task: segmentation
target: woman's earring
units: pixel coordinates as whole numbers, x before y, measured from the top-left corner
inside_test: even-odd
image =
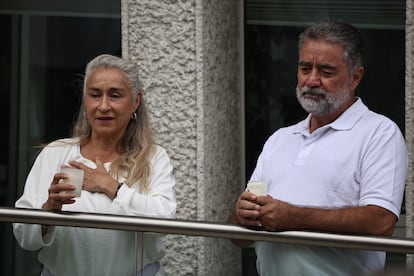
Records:
[[[137,116],[136,112],[135,112],[131,115],[131,119],[136,120]]]

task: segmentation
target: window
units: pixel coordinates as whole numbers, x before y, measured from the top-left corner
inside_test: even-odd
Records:
[[[358,95],[370,109],[388,116],[398,124],[402,132],[404,132],[405,103],[404,98],[405,85],[404,81],[405,69],[405,1],[320,1],[316,2],[295,0],[290,1],[274,0],[259,1],[255,0],[246,0],[245,37],[245,105],[246,149],[246,179],[250,177],[263,144],[270,134],[280,127],[292,124],[304,118],[306,114],[297,102],[295,93],[298,52],[297,48],[298,36],[311,22],[328,18],[334,18],[341,19],[360,28],[364,34],[366,43],[365,75],[357,91]]]
[[[81,92],[83,70],[87,62],[96,55],[106,53],[121,55],[121,30],[120,1],[74,1],[27,0],[23,1],[3,1],[0,5],[0,32],[2,36],[2,42],[0,46],[0,72],[2,76],[0,83],[3,107],[0,112],[3,119],[3,130],[0,135],[0,142],[5,147],[0,158],[0,205],[5,206],[13,206],[16,199],[21,194],[26,176],[39,149],[32,146],[70,135],[71,126],[79,104]],[[40,275],[40,268],[37,262],[37,252],[24,251],[15,243],[10,224],[1,224],[0,232],[2,248],[0,257],[3,275]]]
[[[405,1],[380,1],[376,0],[356,1],[341,1],[323,0],[319,1],[293,0],[288,1],[278,0],[245,0],[245,7],[245,111],[246,155],[246,179],[249,179],[255,167],[257,158],[267,138],[277,129],[297,122],[305,118],[306,114],[297,101],[295,91],[298,54],[298,35],[312,22],[329,18],[341,19],[356,26],[361,29],[365,37],[366,46],[365,75],[357,90],[357,94],[371,110],[385,115],[397,123],[404,134],[405,126]],[[243,275],[255,275],[255,251],[247,248],[243,253]],[[406,262],[404,255],[387,254],[387,264]],[[404,204],[401,212],[405,213]]]

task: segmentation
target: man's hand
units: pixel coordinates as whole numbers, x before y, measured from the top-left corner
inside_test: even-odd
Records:
[[[250,192],[243,192],[240,196],[236,204],[236,214],[238,222],[242,225],[249,226],[260,226],[261,222],[257,219],[260,213],[261,206],[257,202],[258,196]]]
[[[259,215],[257,218],[260,222],[262,226],[265,230],[272,231],[287,230],[291,226],[293,218],[291,215],[291,210],[296,207],[285,202],[275,199],[272,196],[268,195],[265,197],[257,197],[256,203],[260,205],[260,210]]]
[[[388,210],[378,206],[372,205],[344,208],[331,209],[299,207],[274,198],[269,195],[266,197],[257,197],[254,203],[260,206],[259,211],[259,215],[254,218],[261,223],[263,229],[270,231],[295,230],[306,230],[350,234],[391,236],[396,222],[396,216]]]

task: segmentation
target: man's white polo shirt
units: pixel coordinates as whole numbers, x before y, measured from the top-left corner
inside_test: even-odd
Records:
[[[259,180],[267,183],[267,192],[273,197],[298,206],[325,208],[337,208],[367,205],[371,204],[380,206],[399,216],[407,171],[408,157],[404,139],[397,125],[387,118],[371,111],[359,99],[333,122],[310,133],[309,129],[310,115],[303,121],[293,126],[279,129],[266,141],[251,180]],[[265,243],[260,242],[255,245],[258,256],[258,267],[263,275],[281,275],[278,271],[286,273],[281,267],[293,266],[300,272],[302,262],[307,271],[314,271],[316,275],[324,275],[319,268],[323,267],[328,274],[345,268],[345,271],[362,269],[368,271],[383,266],[385,255],[377,252],[355,251],[320,248],[313,248],[304,247],[305,250],[295,250],[296,246]],[[285,254],[282,264],[277,261],[277,256],[268,256]],[[326,258],[333,253],[336,258]],[[348,275],[346,273],[329,275]],[[320,264],[316,268],[313,264]],[[344,261],[348,260],[344,266]],[[321,260],[324,265],[320,265]],[[279,266],[275,271],[275,266]]]

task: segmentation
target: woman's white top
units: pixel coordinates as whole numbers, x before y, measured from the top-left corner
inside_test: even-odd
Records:
[[[135,275],[146,265],[159,261],[164,255],[164,246],[160,235],[156,234],[100,229],[56,226],[48,228],[47,234],[42,236],[41,226],[37,224],[31,224],[13,223],[14,234],[21,247],[28,250],[39,250],[39,261],[54,275]],[[166,152],[163,148],[156,146],[156,152],[151,161],[151,171],[148,190],[143,192],[138,181],[130,186],[124,185],[119,189],[117,197],[113,200],[102,193],[95,193],[82,190],[81,195],[74,204],[64,204],[61,211],[66,211],[166,218],[174,218],[176,212],[175,181],[173,175],[173,168]],[[54,175],[59,171],[61,165],[68,165],[69,161],[75,160],[91,168],[96,168],[96,163],[81,156],[79,142],[75,139],[63,139],[54,142],[44,148],[36,159],[26,181],[23,195],[16,201],[15,206],[22,208],[41,209],[42,205],[48,199],[48,191]],[[104,167],[109,171],[110,163],[105,163]],[[126,178],[120,177],[118,181],[123,182]]]

